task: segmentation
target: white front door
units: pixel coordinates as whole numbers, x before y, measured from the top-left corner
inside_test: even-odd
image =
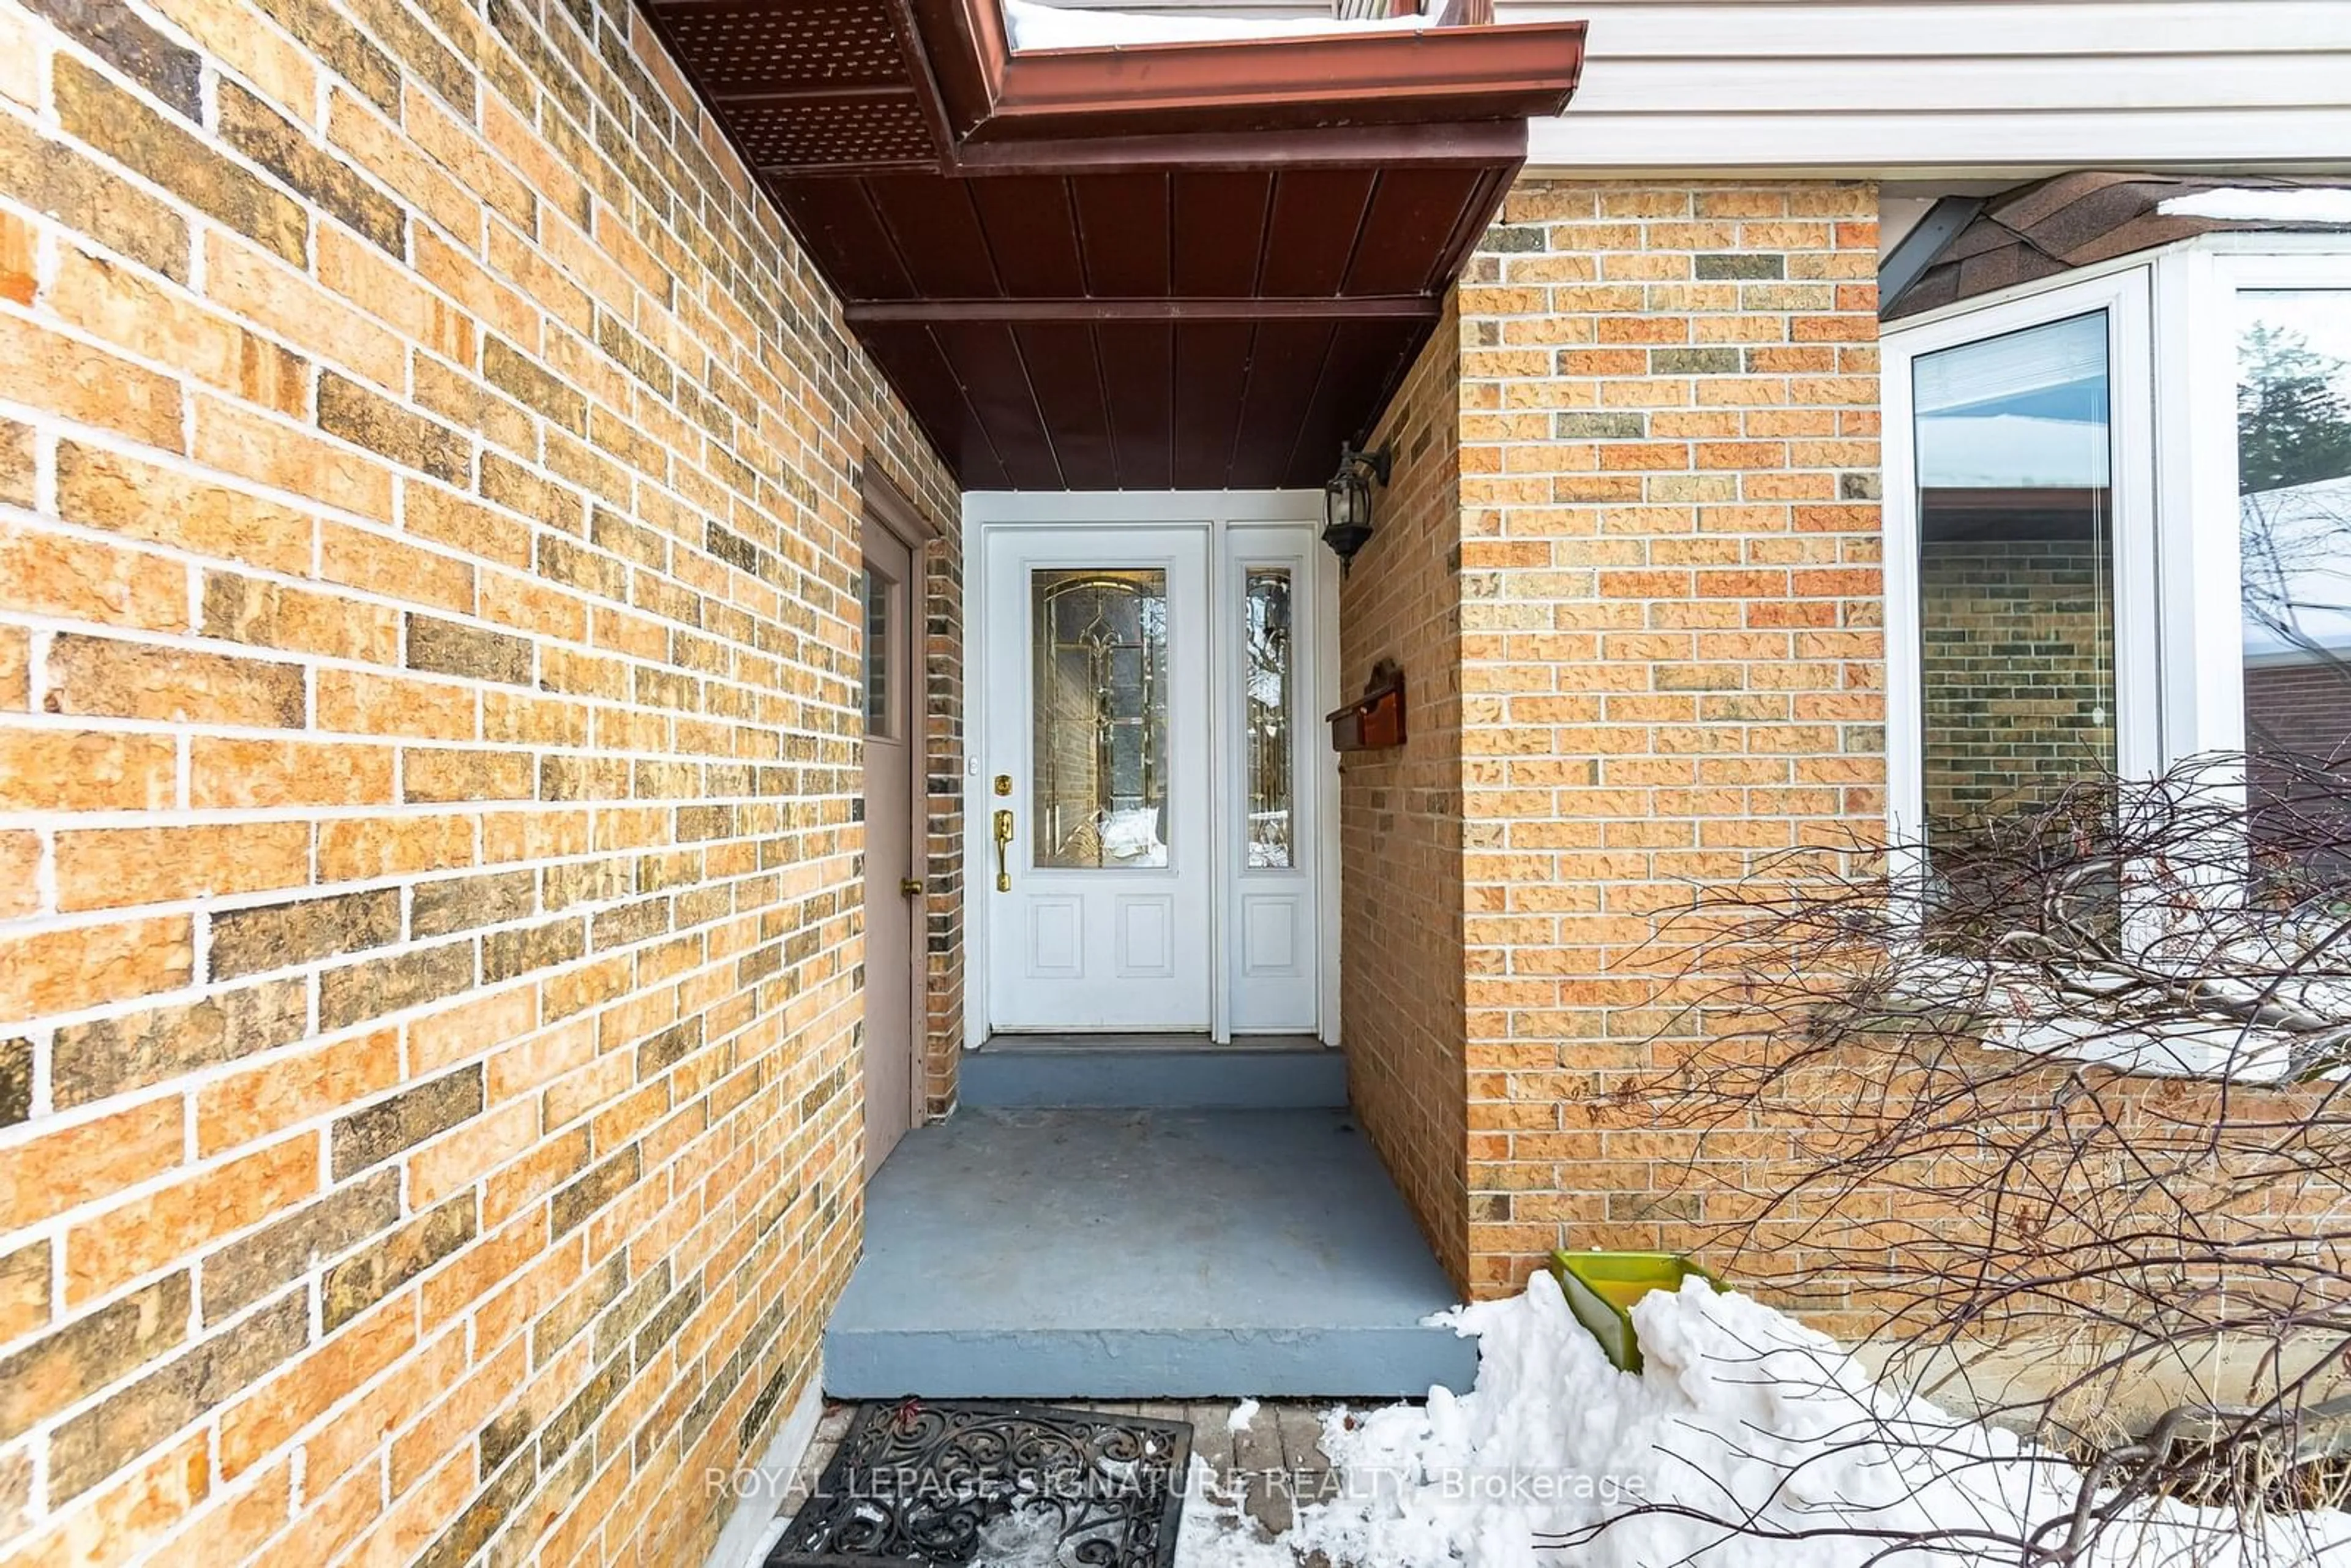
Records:
[[[982,1030],[1335,1034],[1332,873],[1337,774],[1319,715],[1335,701],[1332,615],[1337,573],[1315,535],[1320,494],[1197,493],[1184,496],[996,497],[973,532],[977,707],[969,888],[985,955]]]
[[[1207,528],[989,529],[986,570],[986,862],[977,871],[989,914],[989,1017],[1002,1030],[1206,1031],[1212,1028],[1213,904],[1220,861],[1211,837],[1211,641]]]

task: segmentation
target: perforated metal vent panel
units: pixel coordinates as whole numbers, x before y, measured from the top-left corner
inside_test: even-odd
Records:
[[[938,155],[886,0],[654,0],[650,11],[752,162],[762,167],[800,170],[932,161]]]
[[[911,76],[886,5],[871,0],[681,0],[667,5],[657,2],[651,8],[707,92],[721,96],[737,92],[778,92],[911,84]]]
[[[937,153],[920,109],[912,98],[799,101],[785,106],[737,104],[721,110],[746,154],[756,166],[802,169],[830,165],[858,165],[932,159]]]

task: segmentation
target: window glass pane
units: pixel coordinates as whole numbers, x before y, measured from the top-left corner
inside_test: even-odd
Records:
[[[861,581],[864,624],[862,673],[864,716],[868,734],[887,738],[891,737],[889,580],[869,570],[862,573]]]
[[[1164,570],[1084,570],[1032,571],[1033,865],[1043,869],[1165,867],[1167,862],[1167,751],[1166,582]]]
[[[1244,751],[1249,799],[1247,864],[1253,868],[1290,868],[1295,864],[1292,842],[1293,814],[1290,653],[1290,573],[1286,568],[1251,569],[1246,573],[1244,710],[1247,731]]]
[[[2105,317],[2097,313],[1928,355],[1916,361],[1924,806],[1931,873],[1948,910],[1992,914],[2002,894],[1985,883],[2015,846],[1994,847],[2019,820],[2075,797],[2095,819],[2106,812],[2105,791],[2079,784],[2110,776],[2116,758],[2110,431]]]
[[[2245,726],[2257,864],[2273,876],[2310,873],[2326,860],[2327,882],[2338,887],[2351,871],[2325,845],[2343,841],[2343,824],[2323,819],[2339,810],[2340,784],[2325,789],[2314,770],[2351,762],[2351,289],[2248,292],[2240,297],[2239,473]]]

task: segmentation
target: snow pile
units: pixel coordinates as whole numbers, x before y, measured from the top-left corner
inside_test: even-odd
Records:
[[[1247,1397],[1238,1402],[1228,1416],[1227,1430],[1233,1433],[1248,1430],[1260,1408],[1259,1403],[1255,1397]]]
[[[979,1526],[978,1552],[972,1568],[1056,1568],[1065,1522],[1057,1510],[1049,1507],[1034,1507],[1012,1511]]]
[[[1466,1396],[1433,1390],[1428,1405],[1326,1416],[1323,1445],[1345,1483],[1334,1500],[1301,1507],[1297,1523],[1275,1548],[1247,1539],[1238,1511],[1196,1494],[1187,1500],[1178,1568],[1280,1568],[1318,1549],[1336,1563],[1394,1568],[1991,1568],[2017,1558],[2001,1541],[2071,1511],[2078,1473],[2014,1438],[1876,1385],[1835,1343],[1738,1293],[1716,1294],[1701,1281],[1647,1297],[1633,1310],[1647,1363],[1642,1375],[1617,1373],[1570,1312],[1554,1280],[1539,1274],[1521,1297],[1456,1310],[1446,1321],[1481,1342],[1479,1383]],[[2351,1562],[2351,1516],[2329,1512],[2269,1520],[2266,1541],[2241,1549],[2226,1514],[2162,1503],[2102,1537],[2097,1568]],[[1538,1538],[1574,1537],[1612,1518],[1621,1521],[1564,1552],[1538,1550]],[[1889,1552],[1885,1536],[1932,1532],[1937,1546]]]
[[[1287,1537],[1279,1543],[1266,1541],[1245,1513],[1242,1497],[1237,1492],[1228,1493],[1220,1487],[1213,1467],[1196,1452],[1192,1457],[1182,1499],[1182,1521],[1177,1540],[1175,1568],[1297,1568],[1301,1558],[1290,1549]]]
[[[1025,0],[1003,0],[1003,10],[1011,44],[1016,50],[1042,50],[1323,36],[1343,33],[1416,30],[1429,26],[1434,18],[1419,15],[1371,20],[1341,20],[1330,17],[1270,19],[1166,16],[1058,7]]]
[[[2217,221],[2327,225],[2351,225],[2351,188],[2316,187],[2244,188],[2222,187],[2197,194],[2168,198],[2158,204],[2159,214],[2169,216],[2199,217]]]

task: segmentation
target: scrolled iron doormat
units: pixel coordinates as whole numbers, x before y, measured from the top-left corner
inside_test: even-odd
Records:
[[[767,1559],[765,1568],[879,1568],[912,1564],[962,1568],[987,1556],[1091,1568],[1172,1568],[1191,1449],[1191,1424],[1029,1404],[911,1400],[860,1405],[818,1485]]]

